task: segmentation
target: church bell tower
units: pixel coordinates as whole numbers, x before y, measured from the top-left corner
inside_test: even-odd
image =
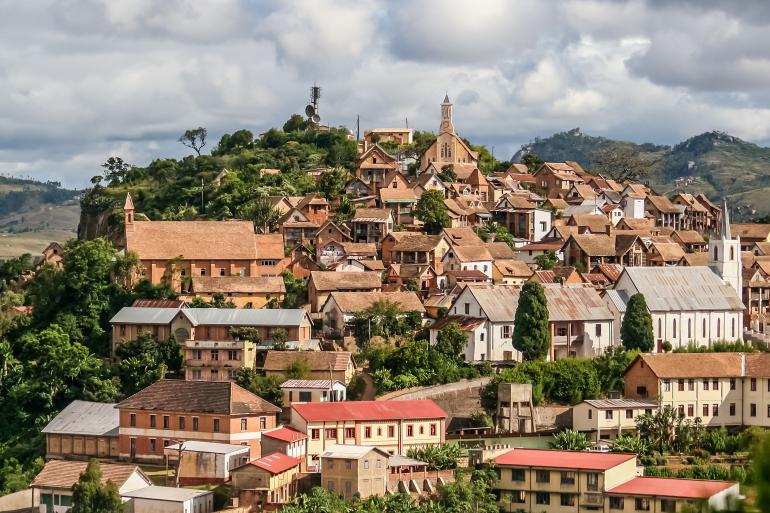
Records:
[[[454,129],[452,121],[452,111],[453,105],[450,101],[447,93],[441,105],[441,120],[439,133],[449,132],[454,134]]]
[[[711,270],[736,290],[739,298],[742,298],[742,271],[740,237],[733,239],[731,236],[729,213],[726,200],[723,201],[722,224],[719,238],[712,237],[709,241],[708,252],[709,250],[709,266]]]

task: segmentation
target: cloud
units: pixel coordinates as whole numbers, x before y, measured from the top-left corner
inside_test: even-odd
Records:
[[[720,129],[762,144],[770,141],[770,51],[765,35],[770,32],[770,3],[761,1],[557,0],[427,0],[418,2],[403,0],[165,0],[41,0],[34,2],[0,1],[0,30],[3,34],[0,61],[0,173],[24,174],[82,187],[110,154],[142,166],[155,158],[182,156],[189,151],[175,141],[187,127],[207,126],[212,144],[224,133],[243,128],[259,133],[304,109],[310,84],[322,85],[321,115],[324,122],[352,127],[360,117],[362,130],[378,126],[408,126],[425,130],[437,130],[440,103],[446,89],[455,104],[455,127],[468,140],[495,148],[496,155],[510,155],[526,141],[578,126],[588,133],[633,140],[672,144],[702,131]]]

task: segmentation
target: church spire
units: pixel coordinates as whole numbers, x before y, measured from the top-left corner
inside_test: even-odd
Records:
[[[722,219],[721,234],[721,238],[727,240],[731,239],[731,235],[729,213],[726,199],[727,198],[723,199]]]
[[[448,97],[448,91],[445,95],[444,100],[441,105],[441,121],[439,131],[439,133],[449,132],[454,133],[454,129],[452,119],[452,111],[453,105],[450,101]]]
[[[125,201],[123,209],[124,211],[124,221],[125,225],[133,228],[135,208],[131,197],[130,192],[127,192]]]

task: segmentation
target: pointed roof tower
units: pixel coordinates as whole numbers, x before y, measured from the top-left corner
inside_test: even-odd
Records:
[[[124,206],[124,210],[134,210],[134,205],[131,197],[130,192],[127,192],[125,201]]]
[[[133,231],[134,221],[134,213],[135,209],[130,193],[127,193],[124,205],[124,223],[126,227],[130,227]]]
[[[731,232],[730,227],[729,212],[726,199],[723,199],[722,223],[721,230],[721,238],[727,240],[731,239]]]

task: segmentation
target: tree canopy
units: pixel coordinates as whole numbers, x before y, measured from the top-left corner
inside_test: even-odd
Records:
[[[418,201],[415,208],[415,214],[417,218],[425,224],[425,232],[433,234],[439,233],[444,228],[450,226],[450,219],[448,213],[448,209],[444,201],[444,192],[436,190],[426,190],[422,195]]]
[[[123,513],[122,504],[117,485],[111,481],[101,484],[102,474],[98,460],[91,460],[88,464],[85,471],[81,474],[77,483],[73,487],[72,504],[71,513]]]
[[[627,305],[626,310],[621,327],[621,339],[624,346],[628,349],[634,349],[644,352],[648,352],[652,350],[654,346],[654,335],[652,319],[647,307],[645,297],[640,293],[636,293],[630,297]]]
[[[543,359],[547,356],[550,345],[550,337],[549,333],[547,301],[543,287],[538,283],[529,281],[522,287],[515,316],[512,342],[514,347],[521,352],[525,360]]]

